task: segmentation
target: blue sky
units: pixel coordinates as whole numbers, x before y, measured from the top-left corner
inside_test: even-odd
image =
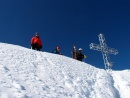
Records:
[[[98,35],[101,33],[105,35],[107,45],[112,48],[118,49],[119,54],[115,56],[111,55],[110,54],[111,60],[114,64],[113,69],[118,70],[130,69],[129,59],[130,49],[129,43],[130,43],[129,37],[130,37],[130,0],[108,0],[110,1],[102,0],[1,0],[0,3],[0,42],[18,45],[28,48],[30,48],[30,39],[34,36],[35,32],[39,32],[41,38],[43,43],[43,47],[42,51],[50,52],[57,46],[61,46],[61,52],[66,56],[71,57],[72,45],[76,45],[77,49],[82,47],[83,53],[87,55],[87,59],[84,61],[95,66],[99,68],[104,68],[103,60],[102,55],[99,51],[90,50],[89,45],[90,43],[94,43],[99,44]]]

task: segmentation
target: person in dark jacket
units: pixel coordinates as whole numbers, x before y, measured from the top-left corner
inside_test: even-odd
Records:
[[[63,55],[62,54],[60,51],[60,46],[57,46],[56,49],[53,50],[52,53],[57,54]]]
[[[83,55],[82,52],[82,48],[78,48],[80,49],[78,50],[76,56],[77,54],[77,60],[82,61],[82,59],[86,57],[86,55]]]
[[[35,49],[39,51],[42,49],[42,42],[39,36],[38,32],[36,32],[34,37],[32,37],[31,42],[31,49],[35,50]]]

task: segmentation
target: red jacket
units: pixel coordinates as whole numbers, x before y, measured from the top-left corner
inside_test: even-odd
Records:
[[[35,36],[31,39],[31,44],[36,44],[36,43],[41,46],[42,46],[42,42],[40,38]]]

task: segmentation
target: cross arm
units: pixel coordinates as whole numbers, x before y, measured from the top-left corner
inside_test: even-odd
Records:
[[[90,49],[101,51],[102,51],[102,49],[100,45],[93,43],[90,44]]]
[[[108,47],[108,53],[116,55],[118,54],[118,50],[113,48]]]

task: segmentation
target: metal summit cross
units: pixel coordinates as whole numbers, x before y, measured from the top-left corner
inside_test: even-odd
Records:
[[[100,34],[98,35],[99,39],[100,45],[92,43],[90,45],[90,49],[97,50],[97,51],[101,51],[102,53],[105,66],[105,69],[111,69],[112,65],[113,65],[111,61],[110,60],[109,54],[112,54],[117,55],[118,54],[118,50],[116,49],[112,49],[114,48],[107,47],[105,40],[105,38],[103,34]]]

